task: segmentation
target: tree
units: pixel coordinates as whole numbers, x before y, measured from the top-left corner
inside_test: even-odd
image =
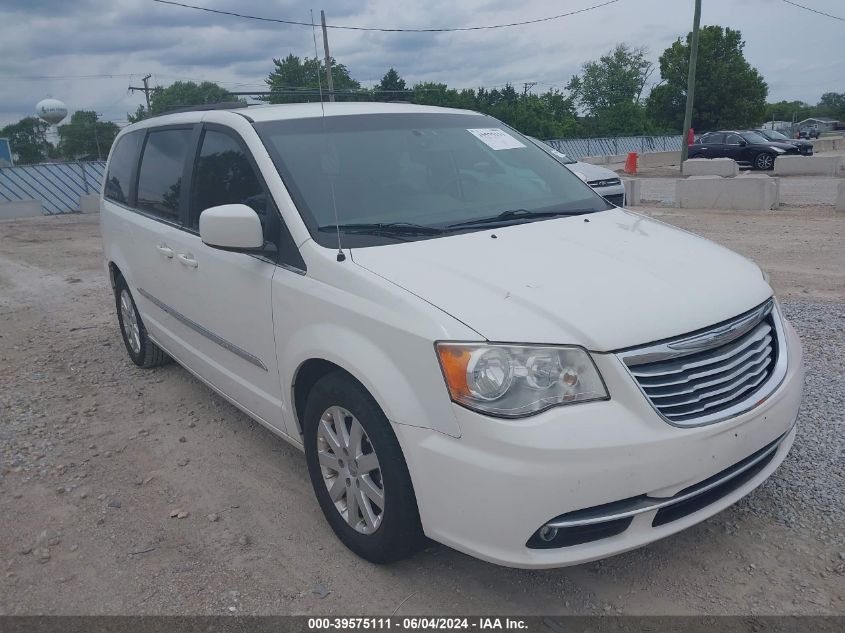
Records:
[[[816,115],[819,116],[841,119],[845,119],[845,93],[827,92],[822,95],[816,107]]]
[[[812,115],[816,109],[812,106],[802,101],[787,101],[783,100],[778,102],[766,104],[763,117],[765,121],[792,121],[794,115],[796,122]]]
[[[47,123],[35,117],[26,117],[16,123],[5,126],[0,132],[0,137],[9,138],[11,149],[15,157],[16,164],[30,164],[44,162],[48,157],[46,152],[53,148],[47,144],[46,135],[48,127]]]
[[[223,102],[237,101],[236,97],[213,82],[203,82],[199,84],[189,81],[177,81],[165,88],[160,86],[153,88],[150,97],[150,111],[139,105],[135,115],[128,115],[129,121],[133,123],[153,115],[158,115],[175,108]]]
[[[557,138],[573,135],[575,128],[575,109],[572,99],[555,90],[551,90],[541,95],[518,93],[510,83],[502,89],[488,90],[484,88],[455,90],[442,83],[427,82],[414,85],[410,99],[414,103],[475,110],[495,117],[525,134],[542,138]]]
[[[321,86],[323,91],[327,90],[325,79],[325,66],[320,59],[307,57],[302,60],[296,56],[290,54],[283,59],[273,59],[274,69],[265,81],[271,90],[278,93],[265,98],[271,103],[297,103],[315,101],[319,101],[318,91]],[[360,83],[356,80],[352,79],[346,66],[338,63],[332,58],[331,63],[331,71],[334,89],[335,93],[346,91],[359,91]],[[305,94],[295,94],[296,91],[305,92]]]
[[[744,45],[740,31],[713,25],[703,27],[700,32],[692,126],[701,131],[723,128],[750,127],[758,125],[764,120],[768,87],[759,72],[748,63],[743,54]],[[659,60],[663,84],[653,89],[647,103],[647,113],[658,125],[678,131],[682,126],[685,101],[691,37],[691,32],[683,43],[680,38],[664,51]]]
[[[118,126],[111,122],[101,121],[95,111],[80,110],[73,113],[68,123],[58,127],[59,140],[58,149],[60,155],[67,160],[74,160],[84,157],[96,157],[99,161],[106,157],[119,130]]]
[[[610,135],[644,133],[645,119],[642,103],[642,94],[655,65],[647,59],[647,50],[643,48],[632,48],[622,42],[598,60],[584,63],[581,74],[574,76],[566,86],[587,118],[587,128],[592,128],[592,133]]]
[[[404,93],[407,89],[405,80],[401,77],[395,69],[391,67],[384,76],[380,82],[375,86],[374,90],[380,93],[376,95],[376,99],[385,101],[404,98]]]

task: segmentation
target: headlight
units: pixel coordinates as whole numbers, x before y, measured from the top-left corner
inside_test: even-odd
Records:
[[[785,150],[782,149],[777,147],[771,146],[770,145],[770,149],[780,154],[785,153]]]
[[[586,351],[577,347],[547,346],[526,346],[474,343],[437,343],[436,348],[440,364],[452,400],[473,410],[502,417],[520,417],[533,414],[554,406],[586,401],[608,399],[608,393],[592,359]]]

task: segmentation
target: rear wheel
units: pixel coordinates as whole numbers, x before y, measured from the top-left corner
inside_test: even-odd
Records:
[[[368,392],[356,381],[342,372],[334,372],[318,380],[309,394],[304,417],[305,452],[309,473],[320,507],[336,535],[353,552],[374,563],[388,563],[407,557],[419,548],[423,540],[413,487],[401,449],[386,417]]]
[[[131,293],[124,279],[120,277],[117,281],[115,289],[116,306],[119,324],[124,344],[131,359],[137,366],[144,368],[150,368],[167,363],[171,359],[168,355],[150,340]]]
[[[761,152],[755,157],[754,164],[755,169],[762,170],[769,170],[773,168],[775,160],[774,156],[772,154],[765,152]]]

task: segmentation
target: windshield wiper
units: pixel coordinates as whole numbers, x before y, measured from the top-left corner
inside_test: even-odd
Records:
[[[448,225],[449,228],[487,224],[496,224],[510,221],[511,220],[524,220],[582,214],[584,211],[565,211],[561,210],[553,211],[529,211],[525,209],[511,209],[493,216],[470,220]]]
[[[342,232],[353,233],[374,233],[408,235],[436,235],[444,233],[445,229],[432,226],[428,226],[405,222],[392,222],[390,223],[351,223],[336,225],[327,225],[319,226],[318,230],[324,232],[333,232],[338,230]]]

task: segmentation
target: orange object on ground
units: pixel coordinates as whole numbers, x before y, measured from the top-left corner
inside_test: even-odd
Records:
[[[624,170],[626,173],[633,174],[637,174],[637,166],[638,154],[635,152],[629,152],[625,163]]]

